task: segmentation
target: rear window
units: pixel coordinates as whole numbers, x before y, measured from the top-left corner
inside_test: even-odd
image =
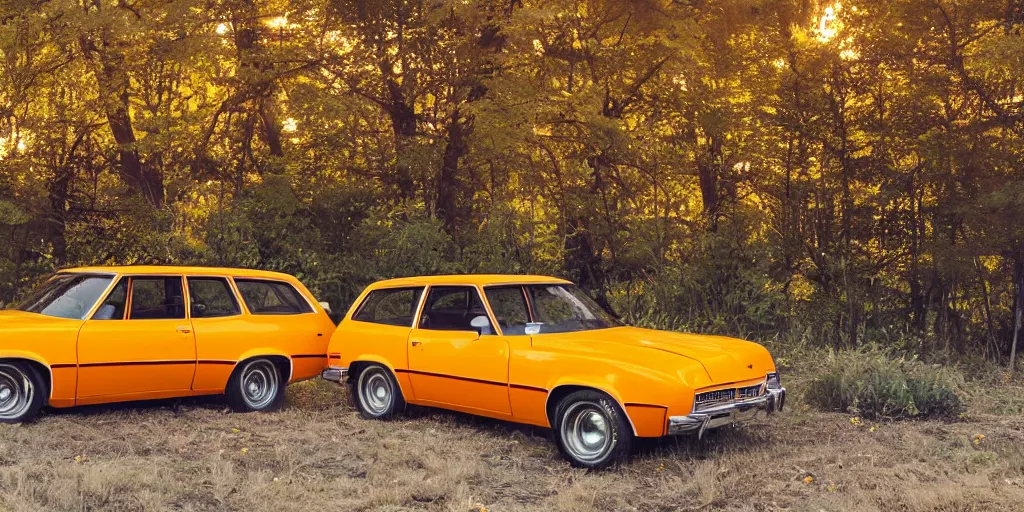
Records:
[[[256,315],[284,315],[310,313],[314,311],[310,305],[292,285],[286,282],[252,279],[235,279],[236,285],[250,313]]]
[[[415,288],[400,288],[375,290],[369,293],[354,315],[352,320],[388,325],[407,327],[412,327],[413,321],[420,298],[423,291],[423,287]]]

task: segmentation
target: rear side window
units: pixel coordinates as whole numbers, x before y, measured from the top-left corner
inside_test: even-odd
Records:
[[[129,320],[162,319],[185,319],[185,310],[183,294],[182,278],[176,277],[134,277],[130,278],[131,290]]]
[[[353,316],[353,320],[373,323],[406,327],[412,327],[413,321],[423,288],[412,288],[383,289],[371,291]]]
[[[227,279],[211,277],[188,277],[187,281],[189,290],[191,314],[192,318],[211,318],[232,316],[241,314],[239,305]]]
[[[235,279],[236,285],[251,314],[258,315],[283,315],[312,313],[313,309],[297,290],[290,284],[285,282],[251,279]]]

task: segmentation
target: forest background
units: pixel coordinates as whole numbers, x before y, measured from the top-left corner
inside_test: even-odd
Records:
[[[536,273],[569,277],[628,321],[663,328],[720,333],[813,348],[876,346],[931,361],[1010,361],[1024,290],[1024,3],[1019,0],[864,0],[832,4],[813,0],[0,0],[0,304],[13,302],[48,273],[72,265],[160,263],[254,267],[293,273],[338,310],[347,307],[365,284],[386,277],[441,273]]]

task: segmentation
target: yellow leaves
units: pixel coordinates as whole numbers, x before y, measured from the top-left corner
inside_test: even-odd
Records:
[[[803,483],[808,485],[813,484],[815,480],[813,476],[809,475],[807,475],[802,479]]]
[[[247,447],[243,447],[242,449],[241,447],[240,453],[243,455],[247,455],[249,452],[249,448]]]
[[[873,433],[877,431],[878,429],[878,425],[876,424],[874,425],[873,425],[869,428],[869,432]]]
[[[983,434],[978,433],[974,436],[972,440],[972,444],[977,447],[980,447],[984,441],[984,439],[987,437]]]
[[[237,434],[241,432],[240,429],[236,428],[232,428],[231,431],[233,433]]]
[[[88,456],[82,455],[76,455],[74,458],[74,463],[77,464],[81,464],[89,461]]]
[[[863,424],[863,422],[859,416],[857,416],[850,418],[850,422],[853,426],[857,427],[861,427]]]

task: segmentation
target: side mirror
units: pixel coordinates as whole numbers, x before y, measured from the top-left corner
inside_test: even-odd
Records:
[[[320,301],[319,304],[328,314],[332,313],[332,311],[329,302],[324,301]]]
[[[489,335],[494,334],[489,320],[487,316],[480,315],[473,318],[470,323],[471,327],[473,327],[480,336],[485,335]]]
[[[111,304],[103,304],[99,309],[94,316],[94,319],[99,320],[109,320],[113,319],[114,314],[116,310],[115,306]]]

